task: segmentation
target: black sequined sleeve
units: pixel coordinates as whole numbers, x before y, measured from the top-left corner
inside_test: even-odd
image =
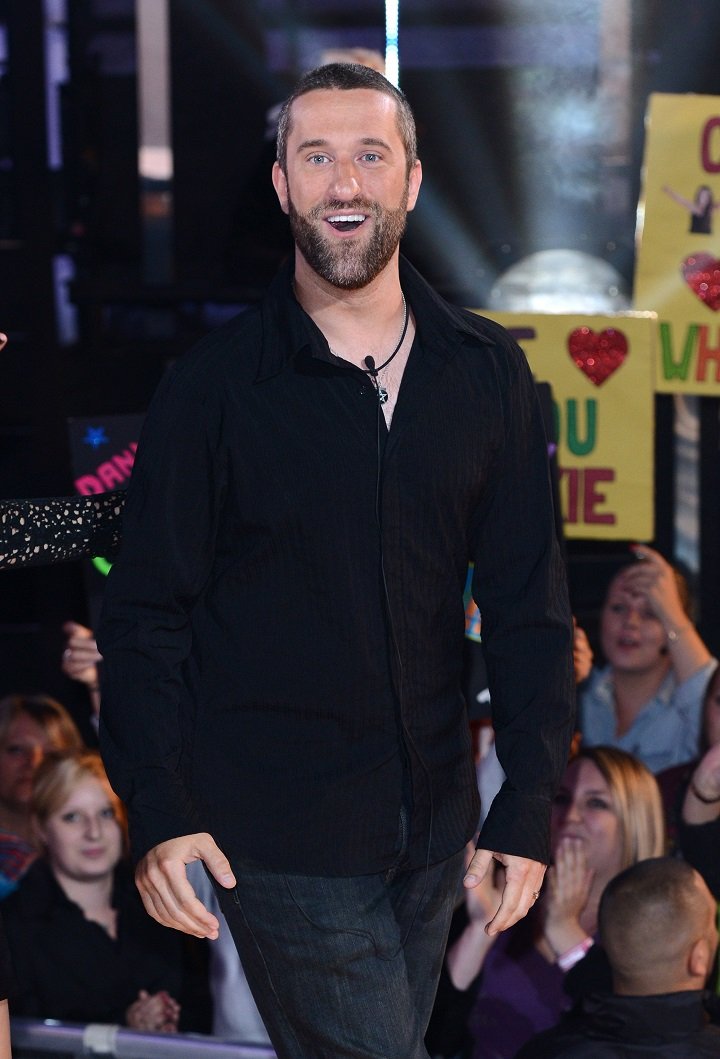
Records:
[[[0,570],[23,566],[48,564],[98,555],[112,559],[118,550],[122,531],[122,518],[125,498],[123,490],[96,495],[0,501]]]

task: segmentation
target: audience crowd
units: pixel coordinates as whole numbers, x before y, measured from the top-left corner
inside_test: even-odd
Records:
[[[647,546],[635,546],[632,560],[611,579],[599,621],[598,665],[585,630],[576,625],[575,662],[578,691],[578,736],[552,813],[552,861],[540,899],[526,919],[493,938],[484,929],[499,905],[501,867],[479,887],[459,893],[427,1044],[432,1059],[549,1059],[553,1057],[720,1056],[720,1004],[716,1004],[717,903],[720,898],[720,670],[694,626],[687,584],[661,555]],[[5,981],[9,979],[11,1013],[74,1022],[108,1022],[155,1033],[202,1032],[255,1045],[269,1042],[206,875],[191,865],[193,886],[222,922],[217,941],[200,941],[160,927],[145,913],[134,886],[127,851],[123,808],[109,786],[97,749],[87,747],[67,709],[46,695],[13,693],[0,700],[0,910],[8,947],[0,946]],[[68,620],[60,668],[86,688],[88,714],[82,730],[95,734],[101,703],[101,660],[91,629]],[[487,731],[477,773],[484,797],[504,781]]]

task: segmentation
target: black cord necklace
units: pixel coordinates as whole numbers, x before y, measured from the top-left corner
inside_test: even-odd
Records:
[[[378,378],[379,372],[386,368],[398,353],[404,341],[407,332],[409,317],[406,300],[403,292],[401,292],[403,307],[403,325],[401,334],[398,342],[395,348],[388,358],[380,365],[376,368],[374,359],[371,355],[364,358],[365,367],[362,369],[372,378],[378,397],[379,403],[384,404],[388,401],[389,395],[387,389],[381,385]]]

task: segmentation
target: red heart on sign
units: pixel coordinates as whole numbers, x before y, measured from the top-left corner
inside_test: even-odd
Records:
[[[698,253],[689,256],[683,261],[682,272],[686,283],[697,297],[712,311],[720,310],[720,260],[707,253]]]
[[[610,328],[597,333],[588,327],[582,327],[575,330],[569,335],[567,343],[570,355],[576,365],[594,385],[600,386],[621,366],[627,355],[628,345],[624,332]]]

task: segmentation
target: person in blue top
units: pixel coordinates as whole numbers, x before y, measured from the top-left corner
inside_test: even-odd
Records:
[[[701,708],[706,686],[717,664],[699,635],[689,615],[689,594],[684,580],[658,552],[642,544],[632,547],[636,561],[619,571],[610,584],[601,615],[601,647],[607,663],[604,668],[594,669],[579,700],[579,723],[584,746],[614,745],[636,755],[655,773],[697,757],[701,720]]]

